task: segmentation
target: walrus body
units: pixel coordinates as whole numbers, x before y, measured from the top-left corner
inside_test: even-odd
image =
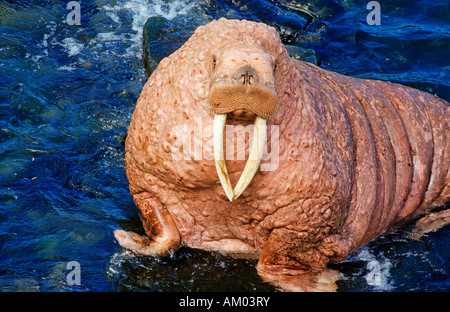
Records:
[[[449,157],[450,103],[427,93],[393,83],[347,77],[289,57],[275,30],[263,24],[244,21],[231,21],[222,19],[199,28],[184,46],[162,61],[144,87],[135,109],[126,142],[126,167],[132,195],[141,213],[147,237],[119,230],[114,233],[122,246],[146,255],[164,255],[174,251],[182,244],[192,247],[223,252],[245,257],[259,257],[258,270],[265,272],[277,272],[294,275],[306,272],[323,270],[328,262],[343,260],[356,249],[394,225],[416,218],[448,202],[450,195]],[[211,145],[218,131],[215,122],[217,115],[225,116],[228,125],[233,125],[233,140],[257,133],[244,128],[257,120],[267,123],[267,145],[273,158],[277,157],[276,166],[261,167],[271,161],[263,158],[258,172],[247,174],[251,182],[238,193],[229,186],[237,181],[247,162],[249,151],[245,151],[245,159],[238,159],[238,145],[227,145],[227,157],[221,163]],[[186,150],[186,138],[190,142],[191,152]],[[228,154],[229,146],[236,148]]]

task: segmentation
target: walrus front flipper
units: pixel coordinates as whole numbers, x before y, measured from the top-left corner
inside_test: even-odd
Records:
[[[149,256],[164,256],[168,255],[179,248],[181,239],[179,232],[170,214],[160,201],[147,192],[134,195],[135,202],[141,212],[143,221],[143,225],[147,236],[142,236],[135,233],[122,230],[115,230],[114,234],[120,245],[124,248],[129,249],[138,254]]]

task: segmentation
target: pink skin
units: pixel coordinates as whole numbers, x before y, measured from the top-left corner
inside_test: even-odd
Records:
[[[126,168],[131,192],[142,215],[147,237],[141,237],[134,233],[116,230],[116,237],[122,246],[147,255],[163,255],[173,252],[182,244],[195,248],[213,250],[238,256],[259,258],[258,269],[263,275],[275,276],[272,281],[313,271],[324,270],[328,262],[345,259],[349,254],[393,225],[413,219],[447,202],[450,196],[449,154],[450,104],[424,92],[394,84],[353,78],[326,71],[313,65],[290,59],[275,30],[263,24],[222,19],[198,28],[184,46],[162,61],[143,88],[131,122],[126,143]],[[278,168],[271,171],[258,171],[248,187],[237,200],[230,202],[220,184],[212,156],[212,128],[214,116],[208,98],[211,89],[224,81],[216,78],[230,77],[245,65],[252,65],[265,88],[277,96],[276,109],[267,119],[267,143],[271,140],[271,125],[279,126]],[[179,151],[180,141],[185,135],[192,136],[192,142],[202,142],[202,153],[175,160],[172,152]],[[236,150],[234,159],[225,160],[232,186],[237,183],[247,160],[236,160]],[[247,114],[243,120],[231,119],[227,123],[248,125],[255,116],[251,113],[239,111],[238,115]],[[245,131],[237,129],[237,138],[245,136]]]

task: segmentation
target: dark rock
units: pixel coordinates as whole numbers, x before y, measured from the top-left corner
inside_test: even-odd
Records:
[[[286,45],[286,48],[291,58],[298,60],[307,62],[311,63],[315,65],[318,65],[318,59],[316,53],[313,49],[308,49],[297,46],[291,45]]]
[[[144,64],[148,77],[154,71],[161,60],[172,53],[184,44],[184,43],[192,34],[195,29],[195,26],[185,24],[181,21],[171,21],[162,17],[150,17],[144,26],[143,36],[144,60]]]

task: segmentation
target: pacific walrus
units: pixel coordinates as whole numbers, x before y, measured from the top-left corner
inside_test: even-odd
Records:
[[[126,170],[132,196],[141,213],[146,236],[120,230],[114,232],[120,245],[143,255],[168,255],[183,245],[245,257],[259,257],[258,270],[263,273],[295,276],[307,272],[324,270],[328,262],[343,260],[356,249],[393,226],[419,217],[446,203],[450,197],[449,152],[450,103],[424,92],[393,83],[347,77],[304,62],[291,60],[275,29],[261,23],[221,19],[198,28],[190,39],[179,49],[161,62],[144,86],[133,115],[126,141]]]

